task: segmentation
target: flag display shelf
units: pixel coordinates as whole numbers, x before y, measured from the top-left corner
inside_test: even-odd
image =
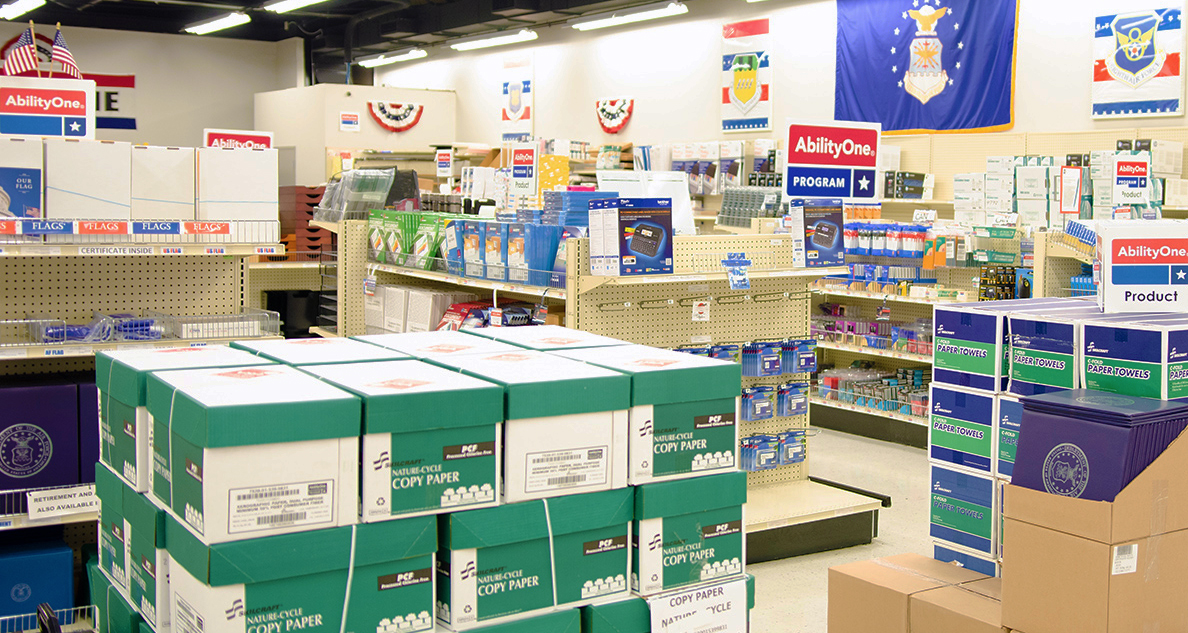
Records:
[[[98,504],[94,502],[94,483],[90,484],[72,484],[60,486],[7,490],[0,492],[0,532],[28,527],[38,527],[93,522],[98,518]],[[62,508],[47,508],[36,500],[46,497],[62,497],[66,502]],[[0,617],[0,632],[7,633],[26,629],[5,628],[5,619]],[[31,498],[37,507],[34,512],[30,514],[30,502]],[[32,628],[36,631],[36,623]]]
[[[91,252],[84,249],[105,246],[125,246],[148,247],[175,246],[183,248],[181,252],[166,251],[136,252],[131,254],[207,254],[284,255],[284,246],[279,243],[279,222],[272,220],[197,221],[160,220],[129,221],[123,220],[81,220],[25,218],[21,219],[0,219],[0,247],[13,247],[13,254],[20,254],[22,248],[34,248],[34,254],[40,254],[35,249],[37,245],[58,246],[71,255],[110,254],[102,252]],[[186,246],[213,246],[223,247],[224,252],[207,252]],[[70,251],[70,247],[78,247],[85,250]],[[227,248],[236,252],[226,252]]]

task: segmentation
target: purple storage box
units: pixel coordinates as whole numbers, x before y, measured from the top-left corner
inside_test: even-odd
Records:
[[[0,490],[13,490],[78,484],[79,480],[79,435],[78,390],[77,384],[0,386],[0,411],[4,412],[0,420]]]
[[[1012,474],[1012,484],[1048,493],[1099,501],[1110,501],[1167,448],[1188,425],[1188,405],[1178,403],[1078,389],[1022,398],[1023,411],[1015,463]]]
[[[92,382],[88,383],[78,383],[79,457],[80,483],[93,483],[95,479],[95,465],[99,460],[100,444],[99,429],[98,393],[96,384]]]

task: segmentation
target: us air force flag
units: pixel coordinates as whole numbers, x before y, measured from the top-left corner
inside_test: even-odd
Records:
[[[989,131],[1007,129],[1013,125],[1013,91],[1017,1],[1009,0],[837,0],[838,20],[835,102],[835,120],[881,122],[883,131],[927,131],[946,130]]]

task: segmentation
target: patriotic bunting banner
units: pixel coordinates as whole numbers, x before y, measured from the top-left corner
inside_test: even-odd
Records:
[[[722,131],[730,132],[771,131],[772,108],[771,95],[772,73],[769,56],[771,41],[768,18],[726,24],[723,26],[722,85],[720,106],[721,110]]]
[[[1094,28],[1094,61],[1092,91],[1092,117],[1098,119],[1131,118],[1179,115],[1183,113],[1182,55],[1184,46],[1184,34],[1181,22],[1181,7],[1175,7],[1096,17]]]

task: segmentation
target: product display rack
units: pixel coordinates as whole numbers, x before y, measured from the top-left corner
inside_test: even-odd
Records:
[[[1047,232],[1036,235],[1034,275],[1037,288],[1036,297],[1070,297],[1070,278],[1083,272],[1082,264],[1093,265],[1093,254],[1072,248],[1065,243],[1063,234],[1059,232]]]
[[[324,266],[319,269],[321,283],[319,289],[333,292],[334,299],[325,301],[319,313],[319,321],[327,321],[310,329],[311,333],[325,337],[363,335],[363,287],[366,276],[367,220],[347,220],[338,222],[311,221],[310,225],[338,235],[337,250],[333,257],[335,264],[331,266]],[[326,305],[333,305],[332,315],[326,315]]]

